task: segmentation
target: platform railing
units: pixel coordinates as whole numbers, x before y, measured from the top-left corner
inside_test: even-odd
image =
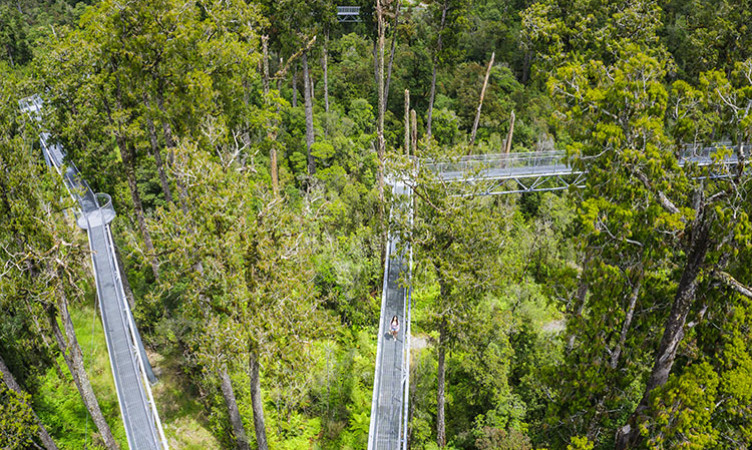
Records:
[[[360,11],[360,7],[358,6],[339,6],[338,5],[337,10],[338,15],[359,15]]]

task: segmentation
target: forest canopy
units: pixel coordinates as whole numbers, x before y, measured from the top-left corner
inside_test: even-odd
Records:
[[[116,216],[110,225],[115,274],[157,382],[148,384],[170,448],[363,449],[369,446],[380,354],[401,344],[409,350],[404,397],[398,401],[407,427],[392,437],[410,449],[503,449],[746,448],[752,445],[752,35],[752,1],[387,0],[339,2],[324,0],[0,0],[0,443],[2,448],[129,448],[129,439],[113,375],[91,229],[67,171],[75,167],[77,184],[110,196]],[[392,335],[383,330],[388,285],[401,293],[407,312]],[[530,180],[488,174],[549,162],[562,170]],[[20,110],[34,94],[44,103],[39,115]],[[59,171],[48,166],[54,149],[65,150]]]

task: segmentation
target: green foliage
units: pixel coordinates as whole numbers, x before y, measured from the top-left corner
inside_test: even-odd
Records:
[[[0,384],[0,437],[2,437],[3,448],[11,450],[27,448],[32,445],[34,438],[38,431],[38,426],[35,420],[34,414],[30,406],[30,396],[25,393],[18,393],[10,389],[3,384]]]
[[[708,448],[718,444],[718,434],[710,422],[715,410],[717,390],[719,383],[719,378],[709,363],[703,362],[691,366],[679,376],[672,377],[657,395],[653,409],[653,417],[652,424],[644,427],[641,432],[650,437],[647,444],[651,448],[664,448],[678,446],[694,449]]]
[[[364,449],[368,435],[383,242],[377,176],[373,2],[361,2],[361,24],[337,24],[334,2],[174,0],[82,3],[23,0],[0,6],[0,208],[6,226],[0,234],[0,350],[34,401],[1,394],[22,425],[4,421],[25,444],[34,437],[26,406],[32,404],[61,447],[77,448],[96,440],[78,395],[47,345],[47,310],[55,305],[53,287],[61,285],[76,306],[92,295],[84,241],[62,218],[61,186],[29,144],[37,140],[14,105],[21,94],[43,93],[49,106],[44,122],[95,190],[111,193],[119,216],[113,227],[136,302],[135,314],[147,345],[158,351],[167,381],[155,387],[170,439],[193,448],[235,445],[217,371],[228,369],[247,433],[255,445],[247,364],[249,355],[258,355],[269,442],[275,448]],[[752,231],[748,181],[719,164],[709,168],[678,164],[682,144],[750,140],[752,87],[748,1],[451,1],[403,2],[395,24],[396,2],[386,3],[388,65],[392,36],[396,41],[385,123],[388,161],[393,173],[412,179],[414,163],[398,156],[404,133],[403,92],[409,88],[421,139],[434,61],[438,68],[431,142],[419,141],[417,157],[450,162],[464,154],[500,153],[515,112],[513,151],[566,149],[570,164],[588,174],[584,190],[478,199],[478,187],[443,184],[424,171],[417,175],[415,222],[393,215],[391,229],[412,240],[415,266],[410,446],[436,449],[438,352],[446,352],[447,439],[452,448],[613,448],[615,434],[641,400],[682,276],[698,217],[711,221],[710,246],[701,266],[667,384],[654,391],[639,424],[648,447],[741,448],[752,443],[750,304],[723,280],[750,285]],[[96,342],[88,368],[110,422],[119,423],[99,328],[90,334],[91,309],[74,307],[74,319],[81,343]],[[308,174],[299,50],[315,35],[318,41],[306,51],[315,94],[313,119],[316,174]],[[466,146],[491,52],[497,53],[485,95],[475,148]],[[268,45],[270,80],[264,80],[262,37]],[[271,186],[273,155],[277,161],[279,192]],[[31,277],[24,268],[32,259],[42,278]],[[324,86],[323,47],[327,46],[328,86]],[[301,106],[291,107],[294,88]]]
[[[580,437],[576,436],[572,437],[571,444],[567,446],[567,450],[591,450],[594,448],[594,444],[586,437]]]
[[[17,65],[25,65],[31,58],[31,50],[26,36],[25,25],[19,11],[9,5],[3,4],[0,7],[0,51],[1,59],[7,62],[12,66]]]

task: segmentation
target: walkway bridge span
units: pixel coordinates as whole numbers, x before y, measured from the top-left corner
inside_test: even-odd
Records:
[[[564,190],[571,186],[583,187],[587,173],[572,167],[567,161],[566,153],[562,151],[544,151],[519,153],[475,155],[462,157],[456,160],[443,162],[426,161],[422,162],[422,167],[436,174],[438,178],[446,182],[476,184],[482,186],[479,195],[491,195]],[[718,167],[729,167],[737,164],[740,147],[729,142],[721,142],[710,146],[688,145],[681,150],[679,157],[679,165],[695,164],[701,167],[713,166]],[[720,178],[728,176],[724,171],[708,173],[709,178]],[[716,154],[722,148],[733,150],[727,155],[718,158]],[[751,144],[742,144],[741,149],[749,149]]]
[[[52,143],[48,132],[40,131],[40,142],[45,161],[61,175],[69,193],[80,209],[76,212],[76,223],[87,232],[90,246],[98,299],[112,371],[129,447],[133,449],[167,449],[168,447],[150,387],[156,381],[127,301],[116,256],[110,225],[116,215],[108,194],[94,194],[73,164],[65,159],[65,154],[61,145]],[[21,110],[41,125],[42,119],[42,100],[37,95],[20,101]]]

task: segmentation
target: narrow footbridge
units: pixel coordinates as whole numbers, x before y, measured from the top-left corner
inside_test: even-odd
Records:
[[[490,195],[565,190],[570,186],[583,187],[586,173],[573,168],[566,162],[566,153],[561,151],[476,155],[463,157],[453,161],[443,162],[426,161],[421,165],[426,169],[432,171],[445,182],[466,183],[477,185],[480,189],[478,195]],[[720,168],[736,165],[739,161],[737,155],[740,147],[729,142],[723,142],[708,146],[691,145],[683,147],[679,159],[679,165],[695,164],[699,166],[713,166]],[[728,176],[728,172],[720,170],[707,175],[711,178],[720,178]],[[720,148],[731,149],[731,153],[719,158],[715,155]],[[750,149],[750,144],[742,144],[744,149]]]
[[[400,245],[399,236],[390,231],[386,252],[376,363],[369,433],[368,450],[394,449],[407,448],[407,422],[410,364],[410,329],[411,291],[405,285],[411,274],[412,250],[409,245]],[[412,218],[412,190],[400,182],[392,185],[392,192],[395,198],[402,197],[406,206],[393,208],[390,215],[405,214]],[[390,323],[395,315],[399,323],[399,330],[394,337],[391,332]]]
[[[150,383],[156,382],[126,298],[117,261],[110,225],[116,214],[108,194],[94,194],[73,164],[65,161],[65,154],[61,145],[51,143],[49,132],[40,132],[40,141],[44,157],[48,165],[52,167],[62,176],[69,193],[79,206],[76,216],[77,224],[87,231],[97,289],[97,293],[114,380],[129,447],[133,449],[168,449],[167,443],[153,398]],[[37,95],[20,101],[21,110],[41,124],[42,118],[42,101]]]

